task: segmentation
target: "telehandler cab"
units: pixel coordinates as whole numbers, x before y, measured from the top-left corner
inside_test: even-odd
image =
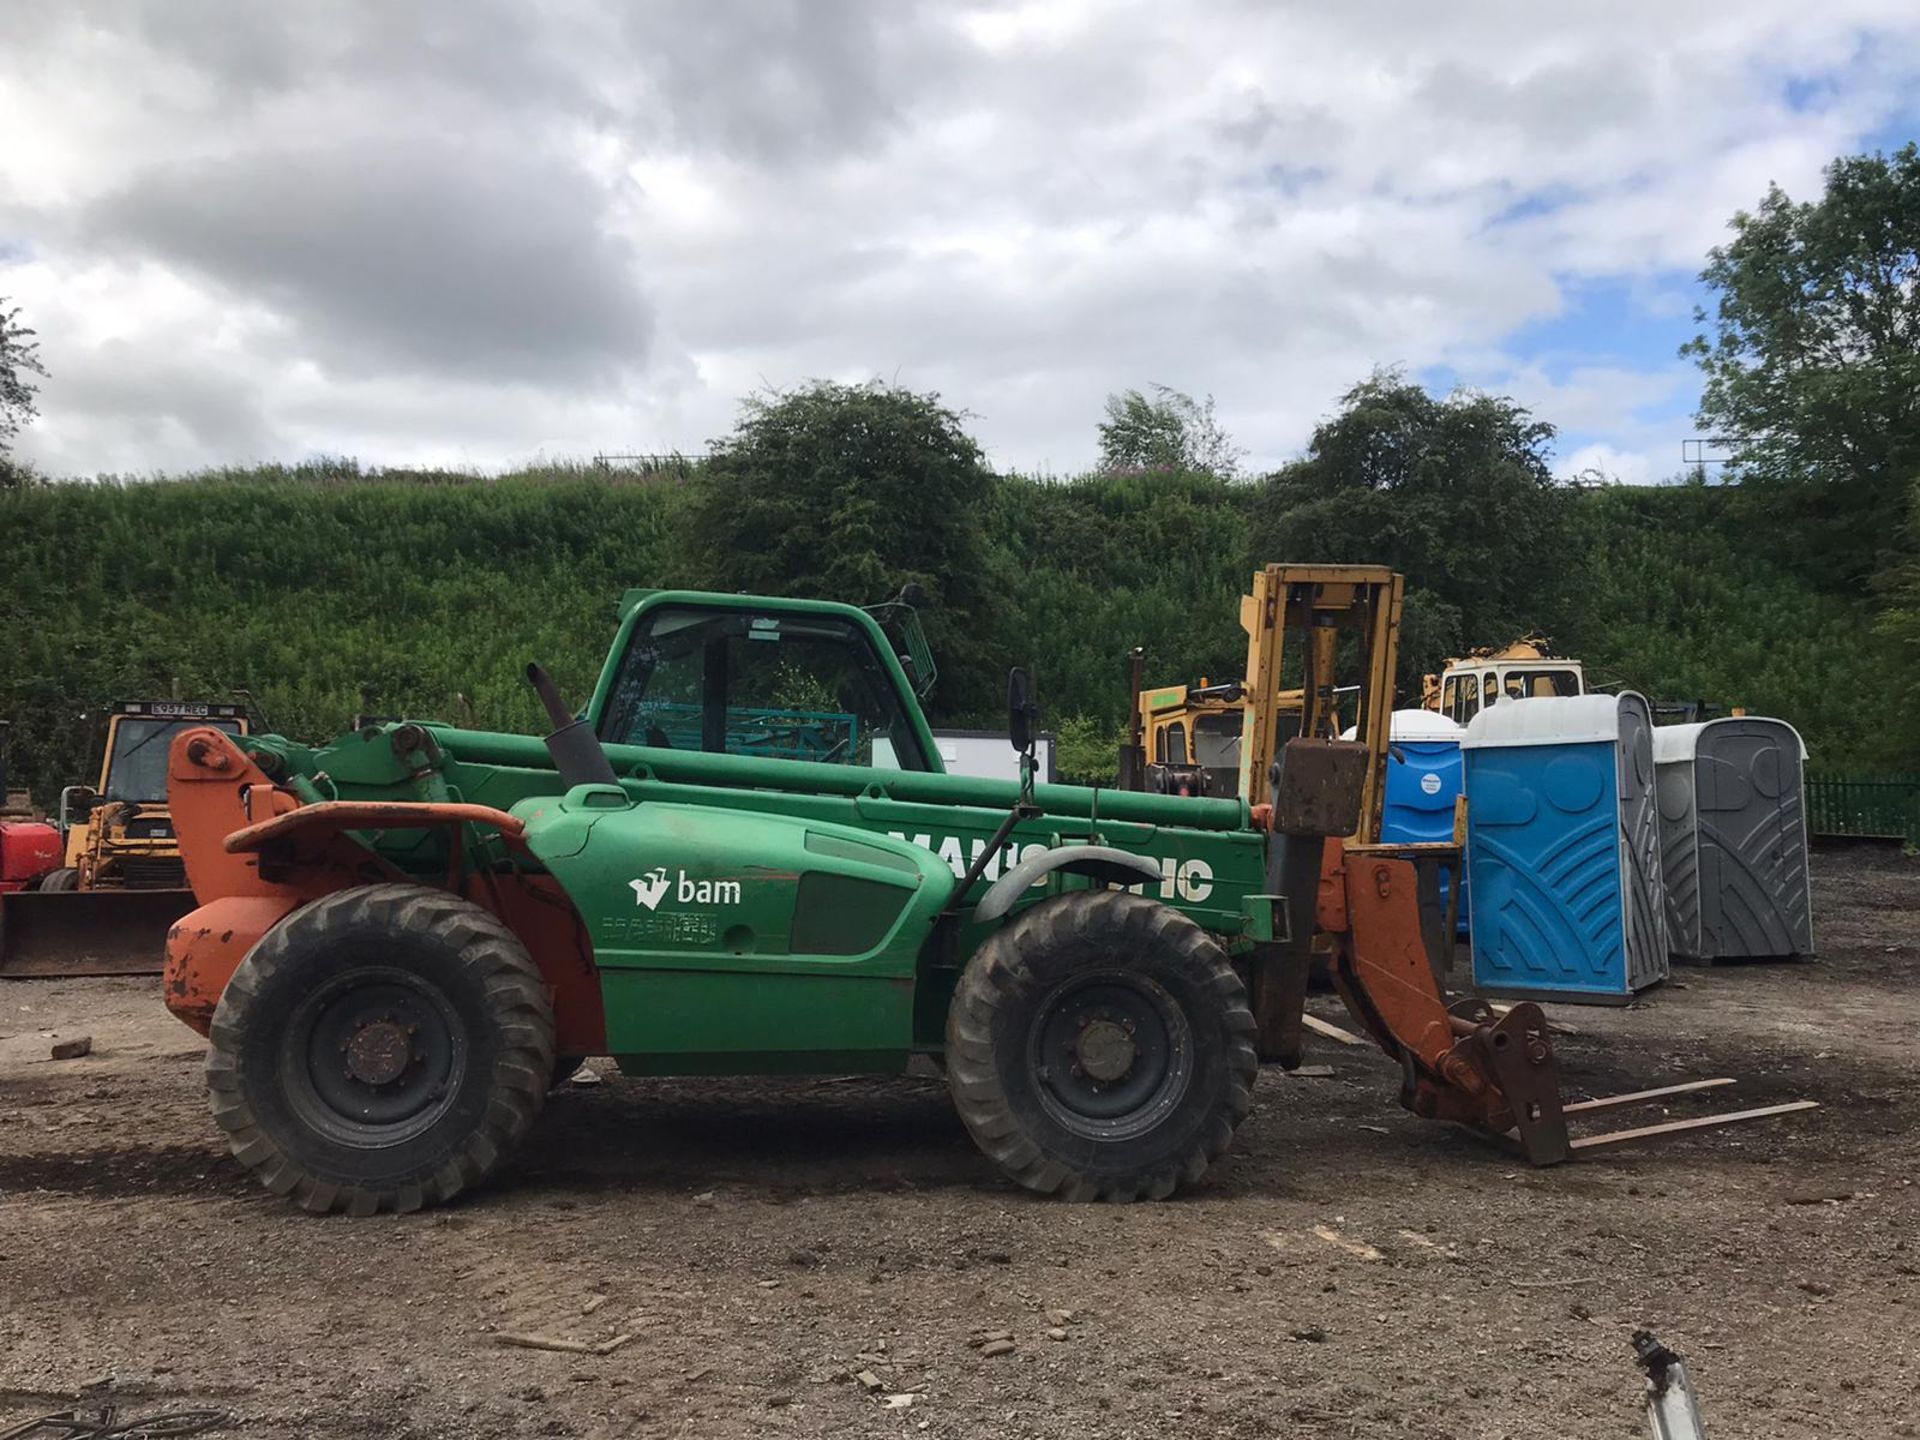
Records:
[[[555,1077],[584,1055],[610,1054],[631,1075],[898,1072],[914,1054],[943,1058],[957,1110],[978,1145],[1023,1186],[1079,1199],[1161,1198],[1204,1174],[1248,1113],[1257,1066],[1250,984],[1295,1064],[1305,963],[1274,881],[1280,852],[1245,800],[1183,798],[1035,784],[1029,757],[1035,709],[1024,671],[1010,682],[1010,732],[1028,758],[1021,783],[946,776],[908,674],[932,678],[912,608],[897,602],[876,616],[846,604],[676,591],[630,591],[598,687],[577,718],[537,666],[528,670],[555,728],[545,740],[413,722],[370,725],[320,748],[200,727],[173,741],[170,798],[198,908],[170,932],[164,986],[168,1007],[211,1040],[205,1072],[214,1115],[241,1163],[308,1210],[365,1214],[444,1201],[489,1175],[525,1135]],[[1522,1138],[1536,1160],[1568,1153],[1550,1046],[1538,1009],[1450,1018],[1421,947],[1411,865],[1385,856],[1353,866],[1330,846],[1316,904],[1363,1022],[1407,1066],[1407,1104]],[[1274,773],[1273,826],[1306,847],[1355,828],[1366,747],[1300,739],[1284,746]]]

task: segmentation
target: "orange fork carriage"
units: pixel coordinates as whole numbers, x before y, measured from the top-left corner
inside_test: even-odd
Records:
[[[1570,1136],[1568,1119],[1732,1085],[1731,1078],[1708,1079],[1574,1103],[1563,1102],[1548,1022],[1537,1003],[1520,1002],[1498,1015],[1482,1000],[1470,998],[1447,1004],[1426,946],[1418,914],[1416,866],[1387,847],[1332,842],[1326,843],[1317,898],[1316,925],[1331,938],[1330,972],[1335,987],[1353,1016],[1403,1068],[1402,1104],[1421,1116],[1466,1124],[1514,1142],[1535,1165],[1555,1164],[1583,1153],[1816,1108],[1817,1102],[1799,1101],[1679,1120],[1601,1135]]]

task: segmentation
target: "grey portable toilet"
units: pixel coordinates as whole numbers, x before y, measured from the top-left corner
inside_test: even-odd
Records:
[[[1808,834],[1803,794],[1804,745],[1795,729],[1784,721],[1755,717],[1734,717],[1655,729],[1653,737],[1670,944],[1676,956],[1693,960],[1809,955],[1813,949]]]

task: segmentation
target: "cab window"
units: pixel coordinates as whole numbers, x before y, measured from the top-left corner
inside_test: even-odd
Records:
[[[1194,728],[1194,760],[1197,765],[1212,770],[1238,770],[1244,723],[1240,713],[1228,713],[1202,714],[1196,718]]]
[[[186,729],[213,728],[233,736],[242,732],[238,720],[214,718],[176,718],[121,716],[114,725],[103,794],[108,800],[156,806],[167,799],[168,759],[172,738]]]
[[[1504,684],[1505,692],[1513,698],[1533,698],[1578,696],[1581,692],[1580,679],[1576,672],[1564,669],[1540,669],[1536,670],[1515,670],[1507,673]]]
[[[1161,728],[1157,741],[1156,763],[1177,766],[1188,765],[1186,735],[1186,728],[1184,722],[1174,721]]]
[[[648,614],[635,626],[599,726],[600,738],[608,743],[907,770],[930,769],[906,706],[867,631],[845,617],[666,607]]]

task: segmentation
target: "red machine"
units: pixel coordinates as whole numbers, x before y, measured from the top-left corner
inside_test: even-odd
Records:
[[[35,818],[28,793],[9,789],[10,722],[0,721],[0,894],[29,888],[62,864],[64,846],[58,829]]]
[[[28,820],[0,820],[0,892],[11,892],[26,889],[61,865],[63,851],[61,837],[54,825]]]

